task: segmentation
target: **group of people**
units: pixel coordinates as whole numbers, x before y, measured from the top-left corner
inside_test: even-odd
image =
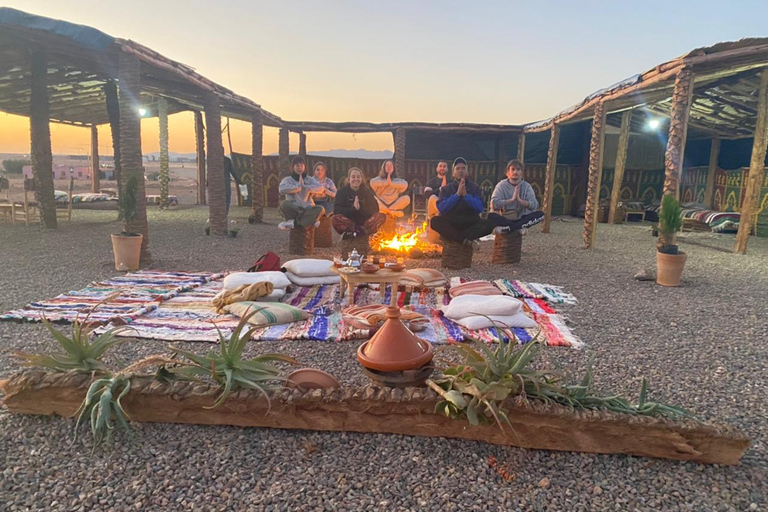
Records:
[[[285,220],[280,224],[281,230],[302,227],[319,226],[322,216],[330,216],[333,228],[346,239],[372,235],[386,222],[386,216],[402,217],[411,200],[406,193],[408,182],[398,177],[392,161],[387,159],[382,165],[380,173],[367,184],[362,171],[356,167],[349,169],[345,185],[338,189],[327,175],[327,168],[321,161],[314,165],[312,175],[305,175],[306,163],[303,157],[295,156],[292,162],[292,173],[281,181],[278,192],[286,197],[278,206]],[[524,178],[524,164],[516,159],[507,163],[505,179],[497,184],[491,197],[487,218],[480,217],[485,208],[480,187],[469,179],[468,167],[465,158],[458,158],[453,162],[451,177],[448,176],[448,162],[442,161],[436,165],[436,175],[427,182],[424,192],[427,197],[427,212],[431,228],[445,240],[467,244],[493,232],[502,233],[524,230],[542,221],[545,215],[538,209],[539,205],[532,187]]]

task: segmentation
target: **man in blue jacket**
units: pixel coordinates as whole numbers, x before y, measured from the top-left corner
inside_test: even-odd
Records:
[[[431,219],[431,227],[445,239],[450,241],[469,245],[479,238],[489,234],[493,231],[494,225],[490,220],[480,218],[480,214],[484,209],[481,189],[478,185],[468,179],[467,161],[460,157],[453,162],[453,181],[440,189],[437,205],[439,214]]]

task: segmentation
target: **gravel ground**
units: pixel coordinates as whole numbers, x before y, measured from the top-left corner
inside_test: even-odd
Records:
[[[580,299],[567,313],[587,347],[580,351],[554,347],[543,350],[541,364],[559,364],[578,374],[593,354],[596,358],[596,385],[603,390],[636,396],[643,375],[650,379],[652,398],[688,407],[704,418],[737,426],[751,437],[753,444],[738,467],[723,467],[625,457],[523,450],[462,441],[385,435],[348,434],[175,425],[135,425],[135,435],[91,456],[87,439],[71,446],[72,420],[12,416],[0,408],[1,510],[472,510],[768,510],[768,371],[768,314],[768,240],[751,238],[748,256],[730,255],[733,235],[687,234],[680,240],[689,257],[682,286],[673,290],[631,278],[639,268],[654,268],[654,242],[646,226],[599,226],[596,251],[583,251],[579,222],[555,222],[549,236],[533,231],[525,239],[522,264],[510,268],[490,265],[491,243],[484,243],[471,271],[461,271],[462,277],[492,278],[507,276],[561,285]],[[0,308],[4,310],[85,286],[90,281],[114,275],[108,234],[119,229],[112,212],[74,211],[74,220],[53,233],[6,223],[0,229]],[[153,268],[201,270],[243,269],[268,249],[285,255],[288,235],[272,226],[245,226],[237,239],[205,237],[203,230],[207,209],[188,207],[166,212],[150,211]],[[354,359],[355,343],[252,343],[252,353],[280,350],[299,358],[302,363],[326,369],[348,384],[366,383]],[[54,346],[40,325],[0,324],[0,376],[16,371],[12,351],[45,351]],[[145,340],[123,344],[115,353],[123,362],[163,350],[165,344]],[[486,464],[491,454],[517,474],[515,481],[503,481]],[[244,220],[248,211],[236,208],[233,215]],[[207,344],[186,344],[202,353]],[[268,221],[278,222],[273,211]]]

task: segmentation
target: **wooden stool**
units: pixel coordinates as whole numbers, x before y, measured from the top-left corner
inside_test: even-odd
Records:
[[[320,221],[320,225],[315,232],[315,247],[327,248],[333,246],[331,218],[324,215]]]
[[[379,230],[382,233],[393,234],[396,232],[397,226],[396,227],[397,222],[395,217],[391,215],[386,215],[386,220]]]
[[[313,227],[305,228],[298,226],[290,230],[289,237],[289,254],[298,255],[312,255],[314,251],[314,242],[315,228]]]
[[[457,270],[459,269],[470,268],[472,264],[473,246],[455,242],[443,240],[442,265],[445,268]]]
[[[522,236],[518,231],[495,235],[494,246],[492,256],[492,263],[497,264],[515,264],[520,262],[522,245]]]
[[[344,240],[342,238],[341,245],[341,257],[344,259],[348,258],[349,253],[351,253],[353,249],[356,249],[358,253],[361,257],[365,256],[370,252],[369,237],[366,236]]]

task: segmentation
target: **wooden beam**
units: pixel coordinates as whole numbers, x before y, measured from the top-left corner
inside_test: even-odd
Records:
[[[551,226],[551,217],[554,188],[555,174],[557,163],[557,154],[559,145],[560,127],[558,124],[553,124],[551,128],[545,177],[544,208],[545,217],[543,222],[542,229],[542,233],[549,233]]]
[[[33,175],[35,183],[35,197],[40,207],[40,215],[43,226],[50,229],[57,229],[57,221],[53,174],[53,163],[51,146],[48,93],[47,86],[47,57],[44,53],[36,52],[31,55],[31,62],[30,85],[31,93],[29,113],[30,121],[31,156]]]
[[[282,128],[279,130],[278,153],[278,170],[281,177],[287,176],[291,173],[290,158],[290,147],[289,132],[288,128]]]
[[[758,100],[758,107],[749,172],[747,179],[747,186],[741,203],[741,215],[734,252],[744,255],[747,251],[748,240],[754,223],[754,216],[757,210],[765,166],[766,151],[768,143],[768,70],[763,70],[760,77],[760,84]]]
[[[594,248],[596,235],[599,205],[599,196],[602,177],[603,157],[605,133],[606,112],[603,103],[599,102],[595,107],[591,131],[589,158],[589,170],[584,230],[583,239],[584,237],[585,248],[590,249]]]
[[[307,155],[307,135],[303,132],[299,132],[299,149],[298,154],[306,159]],[[307,170],[311,172],[308,168]]]
[[[203,120],[203,114],[199,111],[194,111],[195,121],[195,135],[196,147],[197,169],[197,204],[204,205],[207,203],[206,198],[207,183],[206,176],[206,163],[205,140],[205,128]]]
[[[100,193],[100,169],[98,128],[94,125],[90,126],[91,142],[91,175],[92,193]]]
[[[132,422],[172,423],[308,430],[332,432],[362,432],[459,439],[504,446],[561,451],[626,455],[721,464],[737,464],[750,444],[749,438],[735,429],[690,421],[676,421],[645,416],[626,415],[604,411],[584,411],[529,399],[520,403],[511,399],[504,404],[510,424],[500,427],[493,422],[472,427],[466,419],[453,419],[434,411],[442,398],[431,389],[410,387],[403,389],[382,388],[370,386],[323,390],[311,390],[278,388],[270,393],[268,398],[256,391],[244,389],[232,393],[221,407],[210,409],[221,389],[217,385],[198,382],[159,382],[150,377],[136,376],[121,403]],[[90,374],[28,372],[12,377],[4,386],[6,408],[13,414],[55,415],[73,417],[84,398],[90,381]]]
[[[406,135],[407,137],[406,129],[402,127],[399,127],[394,130],[393,136],[394,142],[394,163],[395,169],[399,174],[401,176],[405,176],[406,166]]]
[[[265,200],[265,192],[263,184],[264,165],[263,154],[263,116],[259,113],[255,113],[251,120],[252,138],[251,182],[251,187],[252,213],[249,217],[249,224],[262,223]]]
[[[122,192],[121,154],[120,147],[120,115],[118,94],[116,85],[114,81],[106,82],[104,87],[106,108],[110,126],[113,151],[114,178],[117,184],[118,196],[120,196]]]
[[[137,57],[120,53],[118,74],[119,90],[118,94],[120,118],[119,136],[120,140],[120,160],[122,187],[123,192],[129,175],[136,173],[139,177],[136,198],[136,216],[134,220],[125,222],[126,231],[143,234],[141,254],[141,259],[145,261],[150,257],[148,245],[149,239],[145,185],[141,138],[140,94],[141,64]]]
[[[705,201],[704,201],[708,208],[713,209],[715,208],[714,202],[716,179],[721,142],[719,138],[713,137],[711,141],[710,153],[708,167],[707,182],[705,192]]]
[[[518,160],[524,163],[525,161],[525,133],[521,132],[518,136],[518,140],[517,157]]]
[[[663,190],[664,195],[673,194],[679,199],[679,193],[687,131],[693,90],[694,75],[690,69],[681,69],[676,77],[670,114],[669,135],[665,155],[665,180]]]
[[[205,95],[205,114],[207,134],[207,152],[208,156],[207,165],[207,183],[209,207],[210,231],[212,235],[228,236],[227,211],[225,188],[224,150],[222,139],[222,127],[221,114],[218,95],[208,91]],[[230,176],[225,176],[227,182]]]
[[[160,191],[160,208],[164,209],[169,207],[169,183],[170,179],[169,170],[169,145],[168,122],[168,101],[163,97],[158,98],[159,143],[159,159],[160,169],[159,173]]]
[[[617,213],[626,164],[631,122],[632,112],[633,111],[629,110],[622,113],[620,132],[614,169],[614,174],[612,190],[610,200],[610,206],[608,220],[609,225],[617,223]]]

